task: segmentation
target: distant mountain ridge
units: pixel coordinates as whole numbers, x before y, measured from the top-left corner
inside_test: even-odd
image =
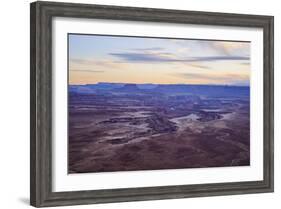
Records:
[[[212,96],[220,95],[221,96],[249,96],[250,92],[250,86],[242,86],[220,85],[205,85],[183,84],[151,84],[147,83],[145,84],[123,83],[113,83],[101,82],[96,84],[74,85],[69,85],[69,92],[71,93],[90,94],[100,92],[110,93],[111,92],[118,92],[137,93],[141,92],[146,93],[164,93],[168,94],[181,93],[196,94]]]

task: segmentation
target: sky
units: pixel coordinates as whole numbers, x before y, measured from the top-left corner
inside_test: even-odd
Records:
[[[203,84],[232,85],[245,86],[249,85],[250,69],[250,42],[245,42],[185,39],[155,38],[93,35],[69,34],[68,40],[69,46],[69,84],[94,84],[100,82],[133,83],[174,84]]]

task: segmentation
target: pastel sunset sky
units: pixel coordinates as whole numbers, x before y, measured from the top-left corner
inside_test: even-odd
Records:
[[[249,85],[250,69],[250,42],[218,41],[177,39],[129,37],[119,36],[86,35],[73,34],[69,34],[69,84],[92,84],[100,82],[144,83],[165,84],[201,84],[234,85]]]

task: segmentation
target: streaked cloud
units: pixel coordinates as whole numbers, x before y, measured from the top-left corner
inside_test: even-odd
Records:
[[[116,63],[115,61],[108,59],[102,59],[98,60],[95,58],[91,59],[87,58],[83,59],[70,59],[69,62],[69,70],[72,71],[80,71],[99,72],[103,72],[108,70],[109,69],[118,69],[123,67],[122,63]]]
[[[243,65],[249,66],[250,64],[250,62],[241,62],[238,64]]]
[[[71,71],[76,72],[84,72],[97,73],[101,73],[105,72],[101,70],[93,70],[87,69],[89,70],[85,69],[81,70],[82,69],[71,69]]]
[[[195,81],[200,80],[201,82],[213,84],[239,84],[248,85],[249,83],[249,75],[245,74],[230,73],[224,74],[226,73],[222,74],[216,73],[218,74],[213,73],[203,74],[198,73],[194,73],[188,72],[190,73],[183,73],[171,74],[174,76],[186,79],[188,81],[194,82]]]
[[[140,51],[160,51],[165,50],[165,48],[159,47],[152,47],[148,48],[134,48],[131,50]]]
[[[106,67],[112,64],[112,61],[110,60],[104,60],[90,59],[84,58],[86,59],[70,59],[70,64],[71,66],[76,65],[81,65],[94,66],[98,65],[99,66],[106,66]]]
[[[226,55],[227,55],[235,54],[240,53],[240,55],[243,50],[245,54],[246,52],[249,57],[249,46],[250,48],[249,42],[238,42],[222,41],[218,41],[216,42],[210,42],[216,50],[218,50],[222,52]]]
[[[171,56],[166,56],[169,55],[174,55],[170,53],[161,53],[157,54],[153,53],[141,53],[127,52],[125,53],[110,53],[110,55],[117,57],[124,61],[133,62],[153,62],[151,63],[158,62],[199,62],[199,61],[203,62],[207,61],[212,62],[210,61],[215,61],[230,60],[228,61],[237,60],[249,60],[249,57],[245,56],[220,56],[192,57],[181,59],[174,58]]]

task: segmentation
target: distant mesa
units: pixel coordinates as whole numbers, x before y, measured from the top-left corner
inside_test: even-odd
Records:
[[[137,85],[135,84],[125,84],[124,86],[119,89],[119,90],[124,91],[138,91],[139,89]]]
[[[86,84],[93,87],[97,89],[113,89],[122,87],[125,85],[122,83],[110,83],[104,82],[100,82],[96,84]]]

